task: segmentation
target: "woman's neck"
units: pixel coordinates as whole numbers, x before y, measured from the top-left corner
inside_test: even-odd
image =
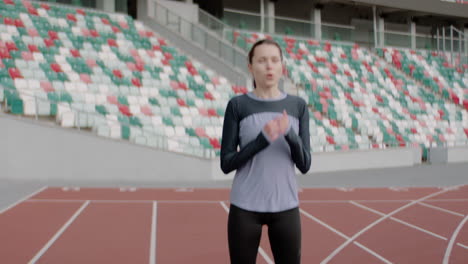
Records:
[[[253,92],[258,98],[266,99],[270,99],[279,97],[281,95],[281,91],[276,87],[268,88],[262,88],[258,87],[254,89]]]

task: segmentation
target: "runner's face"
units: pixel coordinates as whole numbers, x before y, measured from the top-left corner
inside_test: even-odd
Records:
[[[281,59],[281,55],[279,49],[275,45],[267,44],[261,44],[255,48],[254,53],[251,64],[249,64],[249,69],[255,80],[257,87],[268,88],[277,87],[280,77],[282,76],[283,66]]]

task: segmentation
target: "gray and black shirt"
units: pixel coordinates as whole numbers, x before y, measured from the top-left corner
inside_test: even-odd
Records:
[[[311,162],[309,130],[309,116],[306,102],[301,98],[283,93],[280,97],[271,99],[259,99],[253,92],[231,98],[226,108],[223,128],[221,152],[221,168],[225,174],[237,169],[231,191],[231,203],[245,210],[260,212],[278,212],[297,207],[299,203],[294,164],[304,174],[309,170]],[[262,129],[266,123],[283,114],[283,109],[287,111],[290,125],[284,136],[272,142]]]

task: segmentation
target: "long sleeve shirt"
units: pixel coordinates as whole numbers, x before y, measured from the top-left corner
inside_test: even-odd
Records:
[[[221,168],[225,174],[236,170],[230,195],[231,203],[245,210],[261,212],[278,212],[297,207],[299,203],[294,165],[304,174],[309,170],[311,163],[309,128],[309,116],[306,102],[301,98],[283,93],[280,97],[271,99],[263,99],[256,97],[252,92],[232,98],[227,105],[223,127],[221,150]],[[277,140],[271,141],[262,129],[266,123],[283,114],[283,109],[287,111],[290,125],[284,136],[280,136]]]

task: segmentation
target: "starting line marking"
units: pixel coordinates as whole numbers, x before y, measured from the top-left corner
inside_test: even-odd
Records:
[[[121,192],[136,192],[137,190],[137,188],[135,187],[120,187],[119,190]]]
[[[62,187],[61,190],[65,192],[72,191],[78,192],[80,191],[80,187],[70,187],[64,186],[66,187]]]
[[[399,192],[408,192],[409,190],[408,188],[404,187],[389,187],[388,189],[392,191]]]
[[[175,188],[174,191],[177,192],[194,192],[194,188],[187,188],[183,187],[185,188]]]
[[[341,191],[346,192],[352,192],[356,189],[349,187],[339,187],[335,189]]]

